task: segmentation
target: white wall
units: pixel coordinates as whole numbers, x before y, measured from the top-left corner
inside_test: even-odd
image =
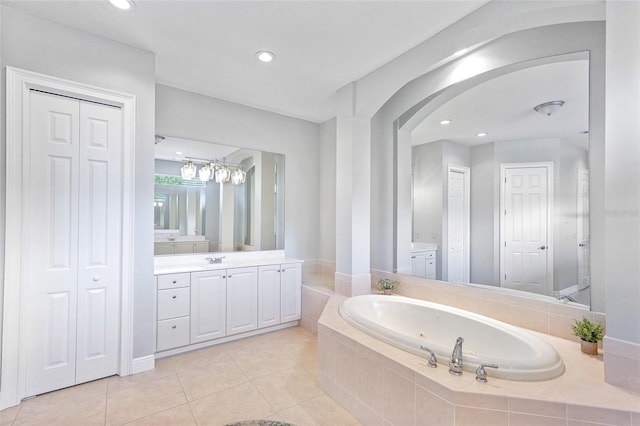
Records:
[[[336,118],[324,122],[320,126],[321,135],[320,148],[320,201],[320,240],[319,255],[320,259],[331,261],[335,262],[336,258]]]
[[[134,297],[133,318],[133,355],[138,358],[155,352],[153,334],[154,308],[153,256],[153,184],[155,119],[154,115],[155,91],[155,55],[151,53],[53,23],[21,12],[1,4],[2,25],[0,57],[2,68],[2,86],[5,90],[6,65],[135,95],[137,103],[135,145],[135,190],[133,254]],[[3,172],[0,176],[0,186],[4,194],[5,181]],[[2,116],[4,121],[5,98],[2,96]],[[1,134],[3,148],[5,135],[4,130]],[[3,149],[1,163],[5,162]],[[4,229],[4,216],[0,226]],[[4,205],[1,209],[4,215]],[[2,259],[5,253],[0,253]]]
[[[285,154],[285,251],[288,256],[306,259],[318,258],[318,231],[320,227],[319,211],[320,171],[320,126],[314,123],[277,114],[162,85],[156,85],[156,129],[158,134],[229,145],[281,154]]]
[[[606,111],[606,203],[605,207],[606,223],[606,286],[607,336],[640,344],[640,235],[640,130],[640,2],[607,2]],[[636,351],[636,368],[640,363],[640,352]]]

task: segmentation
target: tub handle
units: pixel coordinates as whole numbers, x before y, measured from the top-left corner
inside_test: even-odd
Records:
[[[476,380],[481,383],[487,383],[487,375],[485,370],[486,366],[487,368],[491,368],[498,369],[498,365],[494,364],[488,364],[482,363],[476,370]]]
[[[437,358],[434,352],[428,348],[424,346],[420,346],[420,348],[428,352],[427,363],[428,361],[428,367],[435,368],[437,367]]]

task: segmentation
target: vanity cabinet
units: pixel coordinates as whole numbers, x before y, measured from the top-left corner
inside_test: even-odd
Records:
[[[258,294],[258,327],[262,328],[301,319],[301,263],[287,263],[289,264],[271,265],[263,266],[259,267]]]
[[[157,351],[188,345],[190,341],[189,331],[190,327],[190,274],[173,274],[158,276],[157,281],[158,294],[157,299]]]
[[[190,343],[196,343],[226,336],[227,283],[226,276],[226,270],[217,270],[215,271],[195,272],[191,273],[191,328]]]
[[[436,279],[436,250],[422,250],[420,251],[411,251],[411,259],[412,275],[434,279]]]
[[[220,339],[245,333],[269,331],[270,327],[299,320],[301,316],[301,263],[288,263],[259,266],[253,266],[157,275],[157,352],[198,344]]]
[[[245,268],[236,268],[226,270],[227,289],[227,335],[232,335],[254,330],[258,327],[257,299],[258,297],[258,273],[256,267],[249,267]]]
[[[301,263],[293,263],[291,264],[285,264],[281,265],[281,323],[297,320],[301,318]]]
[[[156,242],[154,244],[154,255],[188,254],[189,253],[200,253],[209,251],[209,241],[172,241],[164,242],[166,241]]]

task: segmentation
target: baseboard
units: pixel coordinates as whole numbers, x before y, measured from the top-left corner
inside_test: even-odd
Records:
[[[132,369],[131,374],[135,374],[155,369],[155,357],[153,354],[147,356],[133,359],[132,365]]]

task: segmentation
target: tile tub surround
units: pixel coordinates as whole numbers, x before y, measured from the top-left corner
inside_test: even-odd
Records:
[[[354,328],[341,318],[338,309],[345,297],[336,294],[329,299],[318,324],[318,382],[321,388],[365,424],[382,424],[403,426],[424,424],[427,418],[432,425],[472,425],[489,424],[497,426],[532,425],[576,425],[580,424],[640,426],[640,395],[630,393],[605,383],[602,355],[595,357],[582,354],[575,342],[539,333],[533,333],[550,344],[560,353],[565,362],[566,372],[556,379],[537,382],[520,382],[495,379],[488,370],[488,383],[482,384],[475,381],[475,375],[467,372],[458,378],[450,375],[445,365],[440,364],[437,369],[427,368],[425,357],[418,357],[384,343]]]
[[[451,283],[406,275],[388,273],[381,271],[372,270],[371,290],[377,293],[377,281],[381,278],[390,278],[399,282],[394,292],[400,295],[447,305],[490,317],[510,324],[538,332],[578,342],[578,338],[571,333],[571,325],[575,319],[580,319],[584,316],[590,320],[600,322],[606,327],[606,315],[602,313],[592,312],[584,308],[568,303],[549,301],[542,299],[503,292],[485,288]],[[599,348],[602,349],[602,342],[599,342]]]

